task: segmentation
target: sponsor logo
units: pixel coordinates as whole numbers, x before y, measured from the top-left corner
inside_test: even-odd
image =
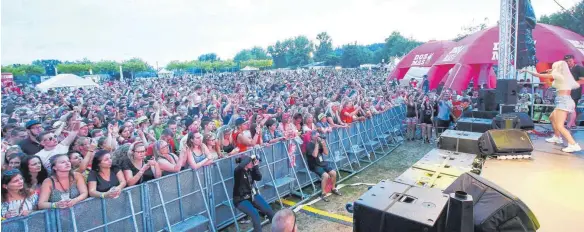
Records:
[[[464,46],[459,46],[454,48],[446,55],[442,61],[445,62],[452,61],[464,50],[466,46],[462,45]]]
[[[431,60],[434,54],[432,53],[428,54],[424,54],[416,55],[411,65],[412,66],[421,66],[429,63]]]
[[[569,42],[584,55],[584,41],[570,40],[566,40]]]

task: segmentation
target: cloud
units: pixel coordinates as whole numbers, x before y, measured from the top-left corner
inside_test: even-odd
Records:
[[[493,25],[499,18],[499,1],[443,0],[439,1],[425,0],[324,0],[314,1],[306,0],[288,1],[266,0],[218,0],[214,1],[194,0],[52,0],[2,1],[1,16],[1,52],[2,64],[19,63],[28,63],[36,59],[48,59],[75,60],[86,58],[93,60],[109,59],[118,61],[135,57],[141,57],[150,63],[163,65],[172,60],[186,60],[195,59],[203,53],[215,52],[224,59],[233,57],[239,50],[256,46],[266,47],[276,41],[299,35],[306,35],[313,40],[320,31],[327,31],[332,37],[335,46],[357,41],[362,44],[381,42],[393,31],[399,31],[403,34],[422,41],[434,39],[451,39],[460,32],[460,28],[474,20],[489,18]],[[556,12],[560,9],[552,0],[533,0],[533,5],[538,15]],[[559,0],[564,7],[572,7],[578,0]]]

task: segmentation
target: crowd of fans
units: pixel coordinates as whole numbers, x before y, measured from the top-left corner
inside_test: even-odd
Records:
[[[2,218],[9,218],[28,214],[34,210],[70,207],[89,197],[116,198],[124,187],[136,185],[189,168],[196,169],[212,164],[214,160],[244,152],[254,146],[263,146],[282,141],[310,144],[313,130],[326,134],[336,127],[346,127],[355,120],[363,120],[401,103],[410,90],[386,85],[386,72],[355,70],[304,70],[300,71],[271,71],[255,73],[229,73],[163,78],[138,79],[124,82],[116,81],[105,82],[97,88],[56,89],[41,93],[28,86],[20,87],[21,93],[2,94]]]
[[[445,89],[439,94],[428,89],[428,81],[425,77],[419,84],[415,79],[404,85],[399,85],[395,79],[387,83],[387,73],[380,71],[343,69],[339,70],[313,70],[269,71],[253,73],[227,73],[161,78],[138,79],[124,82],[110,81],[91,89],[56,89],[41,93],[30,87],[21,87],[20,93],[3,94],[2,102],[2,218],[8,218],[26,215],[35,210],[70,207],[89,197],[104,198],[117,198],[124,187],[136,185],[189,168],[196,169],[212,164],[214,160],[242,153],[254,146],[264,146],[282,141],[304,144],[303,151],[309,161],[311,170],[334,180],[334,171],[318,161],[321,155],[329,154],[325,144],[314,136],[330,133],[332,128],[347,127],[355,121],[364,120],[398,105],[406,104],[407,140],[420,140],[431,143],[435,129],[439,132],[447,128],[461,116],[463,111],[472,110],[478,102],[478,90],[458,93]],[[421,127],[422,138],[417,138],[415,131]],[[333,185],[332,192],[340,195]]]

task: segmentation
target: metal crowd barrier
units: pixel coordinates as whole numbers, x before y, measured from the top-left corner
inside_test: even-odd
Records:
[[[316,183],[321,178],[308,170],[307,162],[299,144],[294,141],[284,141],[266,147],[252,148],[244,153],[216,160],[212,165],[196,170],[186,170],[138,185],[124,189],[122,195],[116,199],[106,199],[90,198],[69,209],[54,209],[35,212],[28,216],[9,219],[2,222],[2,231],[106,231],[215,231],[234,225],[237,231],[241,231],[237,220],[245,215],[233,206],[232,192],[234,181],[235,158],[254,154],[262,159],[259,167],[263,178],[255,185],[268,203],[277,203],[283,197],[293,194],[303,199],[298,204],[321,193]],[[325,157],[333,166],[337,172],[339,182],[343,181],[363,170],[395,149],[403,139],[402,121],[405,114],[405,106],[394,107],[365,121],[353,123],[349,128],[339,128],[326,135],[326,142],[329,148],[329,155]],[[290,145],[296,148],[294,153],[289,154]]]

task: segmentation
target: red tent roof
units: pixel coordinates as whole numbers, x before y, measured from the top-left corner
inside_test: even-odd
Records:
[[[499,27],[493,27],[468,36],[454,45],[450,50],[443,54],[435,64],[436,65],[472,64],[498,64],[498,51]],[[544,24],[537,24],[533,32],[534,39],[536,42],[536,56],[540,62],[552,63],[563,58],[565,54],[570,54],[574,55],[577,62],[584,62],[584,37],[566,29],[555,26]]]
[[[452,41],[430,41],[415,48],[402,58],[390,75],[389,78],[396,77],[400,79],[404,77],[410,67],[431,67],[444,53],[456,43]]]
[[[430,67],[442,56],[444,52],[448,51],[455,42],[451,41],[431,41],[417,47],[411,51],[405,56],[402,59],[398,64],[396,68],[422,67]]]

